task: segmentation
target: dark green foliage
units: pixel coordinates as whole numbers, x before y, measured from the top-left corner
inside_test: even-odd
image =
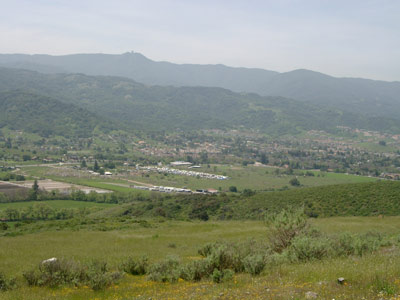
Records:
[[[218,269],[214,269],[214,270],[212,274],[212,278],[213,282],[218,283],[219,283],[231,280],[233,277],[235,273],[233,270],[227,269],[222,270],[222,271]]]
[[[148,267],[148,259],[146,256],[142,256],[144,257],[138,258],[129,257],[126,261],[122,263],[121,268],[123,271],[129,274],[134,275],[142,275],[146,274]]]
[[[230,186],[229,189],[230,192],[235,192],[236,194],[237,190],[237,187],[235,186]]]
[[[0,273],[0,292],[10,290],[16,287],[16,279],[14,278],[7,278],[1,271]]]
[[[292,186],[300,186],[300,180],[299,182],[298,178],[294,177],[296,178],[292,178],[289,182]]]
[[[400,182],[385,181],[367,183],[345,184],[306,188],[278,192],[272,192],[258,193],[245,202],[239,202],[229,206],[237,213],[233,214],[239,218],[262,218],[266,212],[276,212],[286,207],[300,207],[304,206],[307,215],[312,216],[326,217],[333,216],[367,216],[390,215],[400,215]]]

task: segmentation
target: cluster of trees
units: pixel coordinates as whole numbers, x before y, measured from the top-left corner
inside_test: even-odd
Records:
[[[1,175],[0,173],[0,180],[5,181],[10,181],[14,180],[19,181],[23,181],[25,180],[25,176],[23,175],[12,173],[10,173],[12,172]]]
[[[37,220],[45,220],[64,219],[68,219],[76,217],[82,217],[88,214],[90,210],[86,208],[82,208],[78,209],[69,208],[55,209],[45,203],[41,202],[37,202],[30,206],[25,207],[20,209],[16,208],[7,208],[3,211],[1,216],[3,220],[12,221]]]

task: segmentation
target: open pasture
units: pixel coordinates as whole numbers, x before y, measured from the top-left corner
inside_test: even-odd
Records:
[[[212,283],[209,279],[198,282],[158,283],[150,281],[144,276],[133,276],[127,275],[117,284],[103,291],[95,292],[85,287],[75,288],[30,288],[18,277],[21,288],[0,294],[0,299],[155,299],[306,299],[306,293],[311,291],[317,293],[320,299],[394,299],[400,287],[400,253],[397,246],[390,246],[374,254],[356,257],[329,259],[304,263],[288,264],[268,268],[260,276],[252,277],[246,274],[236,274],[232,281],[220,284]],[[219,241],[243,241],[249,239],[261,240],[265,239],[266,228],[264,222],[248,221],[204,222],[152,221],[150,227],[138,227],[134,229],[109,231],[71,231],[43,232],[21,236],[0,238],[0,270],[7,274],[21,276],[22,272],[33,267],[43,260],[52,257],[65,257],[83,261],[89,261],[95,259],[106,259],[111,268],[115,269],[123,259],[129,256],[139,257],[146,254],[151,262],[158,261],[169,255],[177,255],[184,261],[199,259],[198,248],[208,242]],[[343,218],[315,219],[311,222],[324,233],[335,234],[345,231],[360,233],[376,230],[395,239],[399,233],[400,217],[353,217]],[[342,276],[346,278],[346,285],[338,285],[336,279]],[[386,287],[388,292],[382,292]]]
[[[209,167],[204,167],[197,169],[191,169],[196,171],[222,175],[229,176],[228,180],[217,180],[170,174],[166,174],[151,172],[140,174],[131,173],[127,178],[133,180],[149,184],[160,186],[186,187],[193,190],[198,189],[220,189],[223,191],[228,191],[230,186],[236,186],[239,191],[246,189],[260,190],[279,189],[285,187],[291,188],[289,182],[292,178],[297,177],[302,185],[306,187],[347,183],[370,182],[378,180],[376,178],[327,172],[313,171],[314,176],[295,175],[299,172],[304,173],[307,171],[295,171],[294,175],[282,174],[286,169],[279,169],[271,167],[259,166],[246,166],[236,165],[232,166],[226,165],[212,165]]]

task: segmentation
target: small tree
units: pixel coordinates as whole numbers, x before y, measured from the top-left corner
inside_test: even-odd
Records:
[[[260,160],[261,163],[264,164],[268,164],[269,161],[268,158],[265,153],[261,153]]]
[[[229,189],[230,192],[235,192],[236,194],[237,190],[237,187],[235,186],[230,186]]]
[[[277,214],[270,215],[266,217],[267,231],[267,235],[268,239],[271,244],[273,250],[280,253],[291,245],[293,239],[297,236],[305,232],[309,228],[307,217],[304,212],[303,208],[295,210],[291,209],[284,210]]]
[[[86,160],[84,158],[81,162],[81,168],[86,168],[87,166]]]
[[[292,186],[300,186],[300,181],[295,177],[296,178],[292,178],[289,182]]]
[[[38,199],[39,188],[38,181],[36,180],[34,180],[30,194],[30,200],[35,201]]]
[[[98,164],[97,160],[95,160],[93,170],[97,172],[100,168]]]

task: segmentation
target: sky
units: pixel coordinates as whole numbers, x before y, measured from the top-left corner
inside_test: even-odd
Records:
[[[400,81],[400,1],[396,0],[181,0],[79,0],[0,0],[0,53],[15,53],[60,55],[78,53],[124,53],[130,51],[138,52],[155,61],[168,61],[176,63],[219,64],[240,67],[253,67],[283,72],[299,69],[308,69],[339,77],[358,77],[392,81]]]

